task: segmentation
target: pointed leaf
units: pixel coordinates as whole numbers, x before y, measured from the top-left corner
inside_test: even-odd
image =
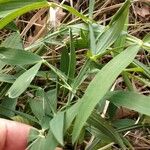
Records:
[[[0,60],[8,64],[15,65],[19,65],[32,64],[36,63],[42,60],[39,56],[33,53],[22,50],[8,48],[2,47],[0,47]]]
[[[94,111],[90,117],[89,117],[88,121],[87,121],[90,126],[92,126],[97,129],[101,132],[103,133],[110,138],[115,142],[120,145],[122,149],[126,150],[126,148],[120,136],[117,132],[113,127],[109,125],[109,123],[102,118],[95,112]]]
[[[57,116],[53,116],[55,117],[51,120],[50,125],[50,129],[57,141],[62,145],[64,144],[63,138],[64,134],[64,112],[61,112],[57,114],[55,115]]]
[[[25,91],[32,81],[40,68],[41,64],[41,62],[38,63],[24,73],[16,79],[16,80],[10,88],[7,93],[7,96],[8,94],[10,98],[15,98],[19,96]]]
[[[112,85],[115,80],[120,73],[132,62],[137,53],[139,49],[139,46],[137,45],[133,45],[129,47],[124,51],[122,52],[114,58],[107,64],[102,68],[89,85],[84,95],[81,100],[82,100],[82,104],[80,106],[79,110],[75,123],[73,131],[72,139],[73,143],[76,141],[79,135],[81,130],[88,118],[92,112],[97,103],[101,100]]]
[[[23,43],[19,33],[17,32],[15,32],[10,35],[10,36],[6,38],[4,42],[2,42],[2,44],[0,46],[2,47],[14,49],[23,49]]]
[[[104,52],[104,51],[112,45],[119,36],[123,30],[125,22],[126,22],[126,19],[128,15],[128,11],[130,3],[130,2],[131,1],[127,0],[118,12],[113,18],[110,24],[106,28],[102,34],[101,33],[98,39],[97,48],[97,52],[93,54],[96,55],[97,55]]]
[[[125,92],[119,91],[121,92],[114,92],[111,94],[110,95],[109,100],[116,105],[119,106],[125,107],[129,109],[134,110],[142,114],[149,115],[150,117],[150,96],[145,96],[137,93],[131,92]]]
[[[1,29],[16,18],[25,13],[29,11],[34,10],[39,8],[48,7],[49,5],[49,3],[48,2],[39,0],[35,2],[34,3],[28,0],[27,2],[23,2],[23,3],[18,1],[16,4],[15,2],[13,6],[13,3],[9,1],[8,3],[2,2],[0,6],[2,7],[0,7],[0,11],[2,14],[0,16],[1,17],[3,18],[0,20],[0,29]]]

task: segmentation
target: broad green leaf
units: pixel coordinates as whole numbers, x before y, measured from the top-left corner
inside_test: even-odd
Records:
[[[52,109],[51,103],[46,95],[46,94],[43,89],[39,88],[36,92],[36,95],[34,99],[30,99],[30,103],[29,103],[33,113],[34,113],[35,117],[39,120],[39,124],[41,125],[42,129],[48,129],[49,127],[49,121],[53,118],[51,117],[52,115],[52,111],[54,112],[53,108],[54,109],[53,107]]]
[[[45,93],[47,102],[49,105],[47,106],[51,106],[48,108],[52,110],[51,111],[54,113],[56,113],[57,109],[57,89],[52,89],[54,90],[50,90]]]
[[[19,49],[23,49],[23,44],[19,33],[15,32],[16,33],[13,33],[8,37],[1,43],[0,47],[10,48]],[[1,61],[0,62],[0,71],[6,64],[6,63]]]
[[[97,103],[101,100],[112,85],[115,80],[123,70],[124,69],[132,62],[138,51],[140,47],[137,45],[133,45],[129,47],[124,51],[122,52],[114,58],[103,67],[91,82],[86,90],[84,95],[81,100],[82,101],[82,105],[81,103],[79,110],[77,117],[75,121],[72,138],[73,143],[76,141],[79,135],[81,130],[88,118],[92,112]]]
[[[3,109],[1,106],[0,110],[1,114],[8,117],[11,117],[15,115],[15,113],[9,110],[15,110],[17,103],[17,99],[11,99],[7,97],[5,97],[2,101],[1,105],[4,107],[9,108],[7,109]]]
[[[36,118],[41,122],[41,121],[45,115],[44,108],[43,109],[44,105],[44,102],[40,99],[36,98],[38,99],[34,98],[36,99],[30,99],[30,104],[29,102],[32,111]]]
[[[36,2],[41,1],[43,0],[31,0],[33,1],[28,0],[24,1],[16,0],[0,0],[0,18],[2,18],[6,16],[11,13],[17,9],[18,9],[24,6],[35,3]]]
[[[116,105],[119,106],[125,107],[129,109],[134,110],[142,114],[149,115],[150,117],[150,96],[146,96],[138,94],[139,93],[129,92],[123,92],[119,91],[121,92],[113,92],[112,95],[111,94],[109,100]]]
[[[0,61],[2,61],[8,64],[15,65],[21,65],[30,64],[34,64],[40,62],[42,59],[37,55],[33,53],[22,50],[8,48],[2,47],[0,47]]]
[[[150,43],[150,33],[146,34],[147,35],[143,38],[143,42]]]
[[[0,60],[0,69],[1,71],[6,64]]]
[[[130,0],[125,0],[125,3],[123,5],[112,18],[109,24],[111,25],[120,18],[122,13],[123,13],[124,10],[128,8],[130,4]]]
[[[36,130],[32,129],[31,128],[30,134],[29,132],[28,143],[29,147],[28,145],[27,149],[32,150],[55,150],[55,149],[58,144],[58,143],[54,137],[50,130],[49,129],[47,136],[46,134],[46,138],[44,135],[42,135],[41,131]]]
[[[113,126],[117,128],[117,129],[122,128],[128,127],[134,125],[135,124],[135,120],[126,118],[124,119],[122,119],[116,120],[112,122]]]
[[[93,112],[89,118],[88,121],[87,121],[90,126],[92,126],[97,129],[104,134],[110,138],[115,142],[120,145],[122,149],[126,150],[126,148],[120,136],[117,132],[113,127],[109,125],[109,123],[102,118],[99,116],[101,115],[99,115],[94,112]]]
[[[64,121],[65,117],[64,119],[65,115],[64,117],[64,112],[58,112],[50,122],[50,129],[57,141],[62,145],[64,145],[64,139],[63,141],[64,131]]]
[[[75,103],[75,104],[71,106],[71,107],[66,110],[65,117],[65,123],[64,130],[67,131],[67,129],[68,129],[75,118],[76,114],[77,115],[80,104],[81,103]]]
[[[23,5],[23,7],[21,3],[20,3],[22,7],[10,10],[8,9],[7,11],[5,8],[6,11],[3,10],[3,14],[2,13],[1,17],[4,16],[3,17],[0,21],[0,29],[1,29],[16,18],[17,17],[18,17],[23,14],[29,11],[45,7],[49,7],[50,4],[48,2],[44,1],[40,1],[40,2],[31,3],[30,1],[28,5]],[[13,5],[12,3],[11,6],[9,1],[8,3],[11,8]],[[17,5],[18,4],[15,4],[15,8]],[[5,3],[2,4],[5,6]],[[5,14],[6,12],[6,16]]]
[[[0,81],[2,82],[13,83],[15,81],[16,77],[12,76],[14,75],[4,74],[0,73]]]
[[[18,115],[16,115],[10,118],[14,121],[15,121],[26,124],[30,125],[34,125],[34,123],[26,118]]]
[[[22,40],[19,33],[17,32],[15,32],[10,35],[10,36],[6,38],[4,42],[2,42],[2,44],[0,46],[1,47],[9,48],[14,49],[23,49],[23,45]]]
[[[7,93],[7,95],[11,98],[15,98],[19,96],[25,91],[32,81],[40,68],[41,64],[41,62],[38,63],[24,73],[16,79],[16,80],[10,88]]]
[[[23,117],[27,119],[32,122],[38,123],[38,120],[36,119],[34,119],[36,118],[26,113],[23,113],[23,112],[10,109],[0,104],[0,109],[4,109],[11,112]]]

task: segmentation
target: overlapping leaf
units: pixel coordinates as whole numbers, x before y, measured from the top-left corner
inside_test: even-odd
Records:
[[[80,133],[80,132],[86,121],[92,112],[97,103],[100,101],[109,89],[117,77],[133,60],[137,53],[139,49],[139,47],[138,45],[134,45],[129,47],[124,51],[122,52],[113,59],[105,66],[103,67],[91,82],[86,90],[84,95],[81,100],[82,100],[82,104],[80,105],[78,114],[76,119],[75,122],[72,139],[74,144],[77,139]]]

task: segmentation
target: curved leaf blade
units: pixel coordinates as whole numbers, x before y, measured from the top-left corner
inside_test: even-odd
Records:
[[[129,47],[124,51],[122,52],[113,59],[106,65],[104,66],[91,82],[86,90],[84,95],[81,100],[82,100],[82,103],[79,108],[79,113],[78,111],[77,117],[75,121],[72,138],[72,142],[74,143],[77,139],[79,135],[81,130],[88,118],[92,112],[97,103],[102,99],[113,83],[119,74],[132,62],[138,51],[140,47],[141,46],[135,45],[133,45]]]
[[[120,107],[121,106],[125,107],[129,109],[134,110],[142,114],[149,115],[150,117],[150,96],[145,96],[137,93],[131,92],[126,92],[118,91],[120,92],[115,92],[111,93],[109,98],[107,99],[109,100],[116,105]]]
[[[1,29],[6,26],[9,22],[14,21],[12,20],[19,16],[29,11],[45,7],[48,7],[49,5],[49,3],[45,1],[40,1],[42,2],[38,2],[32,3],[28,5],[26,5],[20,8],[13,10],[12,9],[10,14],[8,10],[8,12],[7,16],[3,16],[5,17],[1,19],[0,22],[0,29]]]
[[[95,112],[93,112],[89,118],[88,121],[87,121],[90,126],[92,126],[97,129],[101,132],[105,134],[104,135],[108,136],[110,138],[115,142],[121,146],[121,148],[126,150],[126,146],[125,146],[123,141],[121,137],[113,127],[109,125],[110,124],[106,121]]]

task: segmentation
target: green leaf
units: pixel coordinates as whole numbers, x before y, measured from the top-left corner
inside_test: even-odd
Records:
[[[126,21],[126,19],[128,15],[128,11],[130,3],[130,2],[131,1],[127,0],[125,3],[114,17],[112,20],[112,22],[108,25],[110,26],[107,26],[102,34],[101,33],[98,39],[97,46],[97,52],[93,54],[95,55],[99,55],[99,54],[104,52],[104,51],[112,45],[119,36],[123,30],[124,29],[124,25]]]
[[[49,7],[50,4],[44,0],[45,1],[34,2],[34,3],[30,1],[29,3],[29,1],[21,3],[21,1],[19,4],[19,1],[13,5],[14,4],[10,2],[6,3],[3,2],[1,5],[0,12],[1,12],[1,16],[0,17],[4,17],[0,20],[0,29],[1,29],[16,18],[17,17],[18,17],[23,14],[29,11],[45,7]]]
[[[137,60],[134,60],[133,64],[137,66],[138,67],[142,68],[143,70],[143,74],[145,74],[150,80],[150,69],[144,64]]]
[[[59,113],[54,116],[54,117],[50,122],[50,129],[57,141],[62,145],[64,145],[63,137],[64,135],[64,112],[59,112]]]
[[[143,42],[148,43],[150,43],[150,33],[146,34],[147,35],[143,38]]]
[[[86,121],[92,112],[97,103],[101,100],[112,85],[115,80],[122,71],[132,62],[138,51],[140,47],[137,45],[133,45],[129,47],[124,51],[122,52],[114,58],[99,71],[95,77],[91,82],[86,90],[84,95],[81,100],[82,100],[82,104],[80,106],[79,110],[75,123],[73,131],[72,139],[73,143],[76,141],[80,133],[80,132]]]
[[[44,105],[44,102],[37,98],[38,99],[34,98],[36,99],[30,99],[30,104],[29,102],[32,111],[36,118],[41,122],[41,121],[45,115],[44,108],[43,109]]]
[[[1,71],[6,64],[0,60],[0,69]]]
[[[126,150],[126,148],[120,136],[117,132],[113,127],[109,125],[109,123],[102,118],[99,116],[101,115],[99,115],[94,112],[93,112],[91,116],[89,117],[88,121],[87,121],[90,126],[92,126],[97,129],[104,134],[110,138],[115,142],[120,145],[122,149]]]
[[[15,65],[21,65],[30,64],[34,64],[41,61],[42,59],[37,55],[33,53],[22,50],[8,48],[2,47],[0,47],[0,60],[8,64]]]
[[[150,117],[150,96],[146,96],[138,94],[139,93],[129,92],[125,92],[119,91],[121,92],[113,92],[111,96],[109,98],[110,101],[116,105],[119,106],[125,107],[129,109],[134,110],[142,114],[149,115]]]
[[[91,50],[92,54],[96,54],[96,49],[97,51],[96,46],[96,41],[94,33],[93,27],[90,23],[89,25],[89,29],[90,41],[90,52]]]
[[[16,0],[0,0],[0,18],[2,18],[6,16],[11,13],[17,9],[18,9],[24,6],[35,3],[35,2],[39,2],[44,0],[31,0],[33,1],[28,0],[24,1]]]
[[[11,98],[15,98],[19,96],[25,91],[32,81],[37,73],[40,67],[42,62],[40,62],[38,63],[24,73],[16,79],[16,80],[10,88],[7,93],[7,95]]]
[[[4,100],[3,98],[1,105],[4,107],[8,108],[9,109],[5,109],[1,107],[0,110],[0,114],[1,114],[8,117],[12,117],[16,114],[13,112],[9,110],[15,110],[17,103],[17,99],[11,99],[7,97],[6,96]]]
[[[17,32],[12,33],[9,37],[8,36],[5,40],[5,42],[4,40],[0,46],[1,47],[9,48],[14,49],[23,49],[23,43],[19,33]]]
[[[83,81],[84,81],[86,75],[89,69],[90,63],[91,65],[91,60],[89,59],[87,59],[85,63],[82,67],[80,71],[74,81],[73,86],[72,84],[73,90],[74,91],[76,91],[78,87],[79,87],[82,82]]]
[[[95,0],[90,0],[89,7],[89,18],[92,18],[93,12],[94,10]]]
[[[72,89],[68,83],[67,82],[67,77],[66,76],[61,70],[57,69],[57,68],[46,61],[44,61],[44,64],[50,68],[60,79],[61,82],[61,79],[64,83],[65,84],[61,86],[63,86],[70,90],[72,90]]]
[[[66,110],[65,117],[65,124],[64,128],[66,128],[63,130],[67,131],[67,129],[68,129],[75,118],[76,114],[77,115],[79,108],[79,107],[81,103],[75,103],[75,104],[70,107],[70,108]]]
[[[50,110],[51,107],[52,112],[55,113],[56,113],[57,109],[57,89],[52,89],[54,90],[49,90],[49,91],[44,94],[46,94],[46,98],[47,102],[49,105],[48,105]]]
[[[28,140],[28,143],[30,143],[27,149],[32,150],[50,150],[48,149],[52,150],[56,150],[55,149],[58,144],[58,143],[52,134],[50,130],[49,131],[47,135],[46,134],[46,138],[40,131],[32,129],[31,129]]]
[[[30,115],[25,113],[23,113],[23,112],[10,109],[2,105],[0,105],[0,109],[4,109],[11,112],[21,116],[33,122],[38,123],[38,120],[36,119],[34,119],[36,118]]]
[[[128,127],[134,125],[135,124],[135,120],[130,119],[126,118],[124,119],[122,119],[116,120],[112,122],[113,126],[117,128],[117,129],[122,128]]]
[[[73,38],[72,32],[70,29],[70,46],[69,61],[68,76],[68,83],[71,83],[73,81],[75,73],[76,65],[76,56],[74,44],[73,41],[74,43]]]
[[[67,75],[69,66],[69,53],[67,47],[63,47],[65,48],[62,50],[60,64],[60,70]]]
[[[2,82],[13,83],[14,82],[16,78],[12,75],[4,74],[0,73],[0,81]]]
[[[1,43],[0,47],[10,48],[17,49],[23,49],[23,44],[19,33],[17,32],[12,33],[9,37],[8,37]],[[7,64],[1,61],[0,62],[0,70]]]

